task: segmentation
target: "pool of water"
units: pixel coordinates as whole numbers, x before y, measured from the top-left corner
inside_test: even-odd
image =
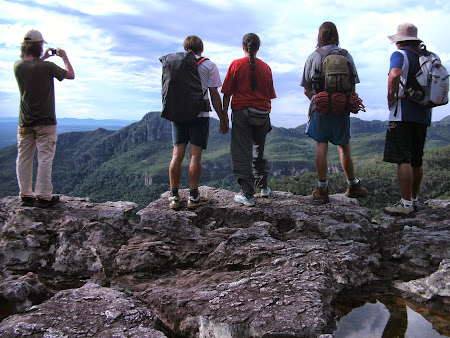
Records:
[[[374,296],[359,297],[341,303],[337,305],[338,319],[337,329],[333,334],[335,338],[362,338],[380,337],[387,338],[401,337],[412,338],[425,338],[446,337],[450,337],[450,313],[432,310],[414,301],[392,296],[384,295],[372,295]]]

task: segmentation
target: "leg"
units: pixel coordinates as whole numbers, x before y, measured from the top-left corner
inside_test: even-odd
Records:
[[[20,192],[20,197],[35,197],[32,189],[33,167],[33,159],[36,147],[35,130],[31,127],[19,127],[17,136],[18,140],[18,153],[16,163],[16,173],[18,181]]]
[[[338,150],[340,155],[341,164],[345,174],[347,181],[348,185],[345,194],[345,196],[352,198],[363,198],[367,196],[368,192],[366,188],[362,187],[359,180],[355,178],[354,165],[353,160],[351,154],[350,143],[346,143],[348,144],[338,146]]]
[[[340,155],[340,159],[342,167],[344,171],[345,175],[348,180],[353,180],[355,177],[353,160],[352,159],[351,151],[350,147],[350,143],[346,143],[348,144],[337,146]]]
[[[398,164],[398,178],[401,195],[401,198],[407,201],[411,201],[412,192],[413,178],[413,170],[410,164],[408,163],[402,163]]]
[[[231,147],[230,145],[233,170],[234,175],[238,183],[240,184],[243,191],[247,198],[251,198],[255,194],[254,185],[254,179],[252,169],[252,149],[253,145],[252,136],[252,128],[249,122],[247,110],[233,110],[232,116]]]
[[[329,203],[329,196],[327,179],[328,165],[327,161],[328,143],[318,142],[316,144],[316,165],[319,182],[318,183],[318,188],[314,189],[312,193],[313,199],[322,203]]]
[[[187,205],[187,209],[195,209],[203,205],[208,204],[211,200],[208,196],[200,196],[199,189],[198,191],[202,172],[202,151],[207,148],[207,146],[209,135],[209,118],[197,118],[195,122],[190,129],[190,161],[189,170],[190,192],[190,196]]]
[[[269,170],[268,162],[264,155],[265,143],[267,133],[270,127],[270,121],[268,115],[264,115],[262,116],[252,116],[251,119],[253,128],[252,141],[253,139],[252,152],[252,165],[254,180],[254,189],[259,188],[267,189],[267,178]]]
[[[195,209],[203,205],[207,204],[212,200],[207,196],[200,196],[199,189],[198,191],[202,170],[202,166],[201,162],[202,152],[204,148],[191,144],[190,149],[190,164],[189,169],[190,191],[190,196],[187,205],[187,209]]]
[[[195,145],[191,144],[190,149],[190,162],[189,171],[190,189],[198,189],[200,181],[202,170],[202,165],[201,161],[203,148]]]
[[[37,198],[44,200],[51,201],[53,189],[52,182],[52,165],[55,154],[57,138],[56,125],[36,126],[36,141],[38,152],[38,167],[35,190]]]
[[[181,169],[182,162],[184,158],[186,149],[187,148],[187,144],[178,144],[180,145],[175,145],[173,148],[173,153],[169,168],[169,173],[170,185],[171,189],[174,188],[178,188],[180,184],[181,179],[182,167]]]
[[[406,217],[415,217],[413,202],[411,198],[412,194],[413,174],[412,164],[415,160],[414,139],[419,137],[415,129],[415,123],[409,122],[394,122],[390,121],[388,127],[386,134],[386,140],[383,160],[389,162],[397,164],[397,173],[401,197],[401,201],[390,207],[385,207],[384,212],[390,215]],[[417,167],[421,166],[421,163],[415,166]]]
[[[416,199],[418,195],[423,177],[423,167],[421,166],[419,167],[412,167],[413,176],[412,185],[412,189],[411,194],[412,198]]]
[[[417,199],[423,177],[423,161],[424,147],[426,138],[427,130],[427,126],[418,124],[414,124],[415,129],[413,141],[413,146],[411,163],[412,171],[412,175],[411,198]]]
[[[413,170],[410,163],[398,163],[398,178],[401,195],[401,201],[397,203],[393,206],[384,208],[384,212],[390,215],[396,216],[409,217],[415,217],[414,206],[413,202],[411,198],[412,193],[413,175]]]
[[[321,143],[317,142],[316,145],[316,167],[319,181],[326,181],[327,177],[328,168],[327,157],[328,147],[328,143]]]

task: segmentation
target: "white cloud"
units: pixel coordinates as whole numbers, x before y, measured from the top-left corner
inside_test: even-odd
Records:
[[[114,0],[109,0],[106,2],[103,0],[79,0],[75,1],[69,0],[36,0],[36,3],[47,6],[58,7],[75,10],[84,13],[92,15],[105,15],[117,13],[123,13],[136,15],[140,13],[142,6],[147,6],[160,9],[166,9],[170,7],[170,5],[162,1],[154,0],[136,0],[132,1]]]
[[[450,69],[450,50],[446,34],[450,29],[450,5],[446,2],[430,1],[425,7],[422,2],[413,0],[393,2],[389,0],[370,1],[288,0],[261,0],[257,4],[252,0],[202,0],[182,1],[138,0],[134,1],[112,0],[106,3],[99,0],[43,0],[16,2],[0,0],[0,33],[2,37],[0,44],[0,81],[1,115],[16,115],[18,94],[12,68],[19,55],[19,46],[25,32],[32,28],[39,29],[52,47],[60,47],[66,50],[75,69],[76,79],[57,84],[57,103],[60,113],[78,117],[89,116],[118,118],[125,114],[134,114],[135,119],[149,111],[161,109],[160,85],[161,67],[157,57],[170,52],[182,50],[182,42],[186,35],[199,34],[205,43],[205,55],[217,64],[223,81],[230,62],[244,55],[240,44],[243,34],[253,31],[260,36],[262,43],[258,56],[272,67],[278,99],[273,100],[272,121],[274,125],[289,127],[304,123],[309,102],[298,85],[306,58],[315,49],[318,29],[322,22],[330,20],[337,24],[342,46],[348,49],[355,60],[361,81],[356,87],[368,111],[357,116],[364,119],[387,119],[387,112],[385,108],[389,56],[395,48],[387,39],[387,35],[393,34],[401,22],[413,22],[419,27],[419,35],[426,43],[428,48],[438,53],[445,65]],[[433,114],[435,120],[449,114],[449,106],[434,109]],[[63,67],[61,60],[54,58],[54,62]]]

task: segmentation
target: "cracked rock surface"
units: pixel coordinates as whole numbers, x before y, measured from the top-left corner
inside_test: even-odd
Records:
[[[332,332],[335,327],[335,312],[332,303],[340,294],[370,285],[388,286],[392,292],[427,304],[438,299],[440,308],[448,312],[448,263],[450,259],[450,211],[447,203],[429,204],[413,219],[404,219],[383,215],[377,225],[372,221],[371,211],[360,207],[357,200],[338,195],[331,196],[331,204],[315,205],[310,196],[297,196],[284,192],[274,192],[270,198],[256,198],[256,207],[248,208],[233,203],[234,192],[202,186],[199,191],[212,197],[212,203],[192,211],[186,209],[188,190],[181,191],[184,200],[180,211],[169,210],[166,194],[133,215],[136,204],[128,202],[94,203],[86,199],[61,196],[62,202],[52,209],[21,207],[16,196],[0,199],[0,319],[0,336],[23,332],[32,337],[81,335],[97,337],[309,337]],[[96,322],[93,327],[82,323]]]

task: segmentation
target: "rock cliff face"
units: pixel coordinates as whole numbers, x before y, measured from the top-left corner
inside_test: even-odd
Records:
[[[425,206],[416,219],[403,219],[382,215],[378,222],[373,221],[371,212],[359,206],[357,200],[334,194],[329,205],[314,205],[311,197],[297,196],[283,192],[275,192],[271,198],[257,198],[257,207],[251,208],[241,207],[232,202],[234,193],[202,186],[201,192],[212,196],[213,202],[192,212],[183,207],[178,213],[169,209],[166,194],[134,215],[135,203],[121,202],[96,204],[84,199],[62,196],[62,203],[53,209],[23,208],[15,196],[0,199],[0,319],[0,336],[60,337],[67,336],[122,337],[307,337],[330,333],[335,329],[333,301],[341,295],[366,288],[377,289],[415,299],[431,307],[449,311],[450,211],[447,203]]]

